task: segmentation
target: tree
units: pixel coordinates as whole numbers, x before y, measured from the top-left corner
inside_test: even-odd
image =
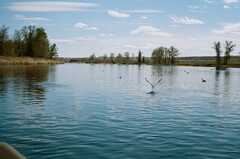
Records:
[[[141,50],[139,50],[138,55],[138,64],[141,64],[142,62],[142,54]]]
[[[110,56],[111,63],[114,63],[114,59],[115,57],[114,53],[111,53]]]
[[[8,40],[4,42],[3,49],[3,55],[6,56],[15,56],[15,46],[13,41],[12,40]]]
[[[216,62],[217,68],[219,68],[221,64],[221,55],[222,51],[221,48],[221,44],[218,40],[218,42],[214,42],[213,50],[214,49],[216,53]]]
[[[122,63],[122,59],[123,57],[121,53],[119,53],[116,58],[117,63]]]
[[[154,64],[162,64],[164,61],[164,56],[165,48],[164,47],[161,47],[154,49],[152,53],[152,59]]]
[[[24,56],[27,56],[34,57],[33,47],[34,37],[36,31],[36,27],[31,25],[29,26],[25,26],[21,29],[21,33],[23,37],[24,51]]]
[[[179,50],[176,48],[172,46],[168,49],[168,50],[170,61],[169,59],[170,63],[171,64],[175,64],[176,58],[179,54]]]
[[[90,55],[89,60],[89,62],[95,62],[96,57],[95,54],[91,54],[93,55]]]
[[[45,32],[44,28],[37,28],[35,32],[35,35],[34,36],[32,45],[33,57],[49,57],[49,43],[46,32]]]
[[[5,48],[4,44],[5,45],[7,40],[9,39],[8,32],[9,28],[3,25],[3,26],[0,27],[0,55],[4,55],[4,46]]]
[[[104,62],[107,62],[108,57],[107,54],[104,54],[103,57]]]
[[[24,48],[23,37],[21,33],[21,31],[17,30],[15,30],[13,39],[15,47],[15,52],[16,56],[23,56],[24,54]]]
[[[227,65],[230,59],[231,54],[234,50],[234,49],[236,46],[237,45],[232,43],[234,42],[230,41],[225,41],[225,54],[224,61],[224,65]]]
[[[49,52],[49,57],[51,58],[59,56],[58,55],[58,49],[56,44],[54,43],[50,45]]]
[[[126,63],[128,63],[130,58],[130,56],[129,52],[125,52],[124,55],[125,59],[124,57]]]

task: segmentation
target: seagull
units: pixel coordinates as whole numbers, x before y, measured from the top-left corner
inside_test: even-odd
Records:
[[[188,74],[189,74],[189,72],[185,70],[183,71]]]
[[[155,94],[154,88],[159,84],[161,84],[159,83],[163,80],[162,79],[158,80],[155,84],[151,83],[146,77],[145,80],[145,81],[151,85],[152,91],[151,91],[146,94]]]

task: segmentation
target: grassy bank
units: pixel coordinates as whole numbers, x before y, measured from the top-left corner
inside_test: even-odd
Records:
[[[60,64],[64,63],[64,61],[59,59],[51,59],[39,58],[23,57],[8,57],[0,56],[0,64],[10,64],[8,65],[15,64]]]
[[[216,65],[216,57],[206,56],[207,57],[202,56],[200,57],[178,57],[177,56],[175,65],[186,66],[198,66],[215,67]],[[81,63],[100,64],[138,64],[136,57],[135,59],[131,58],[127,61],[125,60],[112,62],[108,60],[106,61],[102,60],[101,58],[97,58],[93,61],[89,61],[89,59],[87,58],[69,58],[64,60],[68,61],[66,62],[75,63]],[[240,56],[232,56],[229,61],[229,64],[225,66],[222,64],[222,67],[240,67]],[[150,57],[145,57],[145,62],[141,64],[152,64],[152,61]],[[221,60],[222,62],[224,61],[223,58]]]
[[[176,65],[191,66],[216,66],[216,59],[215,57],[211,57],[205,56],[207,57],[178,57],[176,61]],[[223,67],[240,67],[240,56],[232,56],[229,61],[228,65],[225,66],[222,64]],[[221,59],[222,63],[224,61],[223,58]]]

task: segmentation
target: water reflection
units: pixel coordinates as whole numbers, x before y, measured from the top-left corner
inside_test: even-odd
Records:
[[[157,65],[153,65],[151,71],[152,69],[152,80],[155,81],[160,80],[158,79],[163,78],[164,81],[162,82],[167,83],[171,85],[175,83],[177,73],[175,72],[177,72],[177,68],[174,66],[165,66]]]
[[[227,69],[223,71],[219,70],[216,70],[215,73],[215,83],[214,87],[215,91],[215,95],[220,95],[221,91],[222,92],[224,96],[228,96],[230,92],[231,78],[231,73],[229,69]]]
[[[0,95],[8,97],[9,95],[13,95],[16,101],[20,101],[24,104],[29,104],[29,103],[33,104],[42,105],[43,101],[45,100],[45,96],[47,89],[44,85],[44,82],[48,81],[49,77],[49,72],[51,72],[51,78],[54,79],[55,66],[42,65],[40,66],[35,65],[33,66],[2,66],[0,69]]]

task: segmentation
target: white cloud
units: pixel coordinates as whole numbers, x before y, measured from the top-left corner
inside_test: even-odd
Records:
[[[32,1],[24,2],[18,2],[10,3],[10,4],[7,8],[12,11],[21,12],[66,12],[81,11],[85,11],[91,9],[96,8],[98,5],[94,3],[73,2],[55,1],[44,1],[40,2]]]
[[[205,2],[210,4],[214,2],[211,0],[202,0]]]
[[[205,23],[201,20],[192,18],[185,16],[187,17],[181,17],[173,16],[169,18],[173,21],[173,22],[177,24],[192,25],[200,24],[204,24]]]
[[[238,0],[224,0],[225,5],[226,4],[237,3],[240,1]]]
[[[141,16],[140,18],[145,20],[149,18],[146,16]]]
[[[173,36],[169,33],[165,32],[163,32],[158,28],[152,27],[154,26],[142,25],[144,26],[140,26],[134,30],[129,33],[133,35],[138,35],[138,34],[142,35],[151,36],[157,36],[168,37]]]
[[[224,9],[227,9],[232,8],[230,6],[226,5],[224,5]]]
[[[232,23],[230,24],[225,24],[221,29],[217,29],[213,30],[213,33],[218,34],[237,35],[239,36],[240,34],[240,23]]]
[[[30,17],[22,15],[15,15],[15,17],[17,20],[26,21],[49,21],[49,19],[48,18],[40,17]]]
[[[109,15],[113,17],[120,18],[126,18],[130,17],[130,15],[126,13],[118,11],[110,10],[107,11],[108,15]]]
[[[92,40],[92,39],[84,37],[74,37],[70,38],[53,38],[49,40],[55,43],[60,43],[58,44],[62,43],[73,44],[83,41],[88,41]]]
[[[141,10],[126,10],[125,12],[131,13],[135,13],[146,14],[161,13],[163,13],[163,11],[159,10],[147,9],[143,9]]]
[[[80,22],[77,23],[73,26],[76,28],[78,28],[84,30],[90,30],[95,31],[100,30],[96,27],[90,26],[87,24]]]
[[[111,33],[108,34],[104,33],[100,33],[99,36],[102,37],[113,37],[115,35]]]

